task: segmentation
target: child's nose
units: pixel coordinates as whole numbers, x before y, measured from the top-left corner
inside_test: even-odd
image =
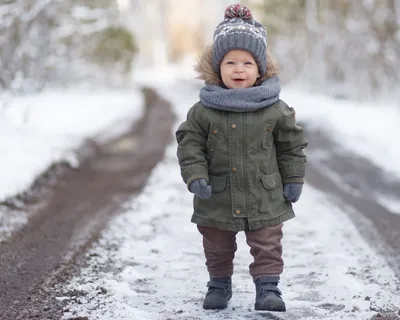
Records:
[[[244,69],[242,65],[238,64],[235,66],[235,71],[241,73],[239,72],[244,72]]]

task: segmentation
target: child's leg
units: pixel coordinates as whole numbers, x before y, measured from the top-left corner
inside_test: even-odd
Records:
[[[225,309],[232,296],[231,277],[233,273],[233,261],[235,252],[237,248],[236,241],[236,232],[225,231],[217,228],[198,226],[198,230],[203,236],[203,246],[206,259],[206,264],[210,277],[210,281],[207,282],[208,291],[203,302],[203,309]]]
[[[283,234],[282,229],[283,225],[281,224],[273,227],[269,227],[253,231],[246,231],[246,239],[247,243],[250,247],[250,253],[254,258],[254,262],[249,265],[250,273],[253,278],[263,275],[280,275],[283,270],[282,248],[281,241]]]
[[[277,226],[265,228],[259,230],[246,232],[246,240],[251,249],[250,252],[254,258],[254,262],[250,264],[250,273],[253,277],[256,288],[255,310],[281,311],[286,311],[285,303],[282,298],[282,292],[278,289],[279,277],[283,270],[282,249],[281,240],[283,235],[282,228],[282,224]]]
[[[198,226],[198,230],[203,236],[203,245],[206,261],[206,265],[210,276],[218,277],[225,276],[231,276],[233,273],[233,261],[236,250],[237,250],[236,237],[237,232],[227,231],[212,227]]]

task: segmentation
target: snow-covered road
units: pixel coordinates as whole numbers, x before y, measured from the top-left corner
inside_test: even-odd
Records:
[[[59,299],[67,299],[69,303],[64,313],[64,319],[80,316],[87,316],[91,319],[143,319],[147,320],[204,319],[349,319],[370,319],[379,312],[398,312],[400,304],[399,284],[393,272],[386,263],[363,239],[344,211],[335,204],[335,199],[306,185],[300,202],[294,206],[298,217],[284,224],[284,251],[285,267],[280,286],[287,304],[288,311],[283,314],[260,313],[254,311],[254,286],[247,270],[252,257],[241,233],[238,237],[238,250],[235,261],[235,273],[233,279],[233,297],[228,308],[223,311],[203,311],[201,304],[206,288],[207,277],[200,237],[194,224],[189,223],[192,210],[192,197],[181,180],[176,157],[176,146],[174,142],[167,149],[165,159],[156,167],[144,191],[127,204],[125,212],[115,218],[103,234],[98,245],[88,253],[89,266],[65,287],[60,288]],[[189,86],[163,88],[162,93],[174,103],[179,123],[185,117],[187,109],[197,100],[197,93]]]
[[[0,242],[6,239],[29,222],[29,214],[22,210],[12,210],[7,206],[1,206],[2,202],[11,198],[11,203],[17,207],[24,205],[22,200],[14,196],[28,192],[37,178],[46,173],[52,164],[62,162],[67,162],[73,167],[79,166],[76,150],[83,145],[85,139],[90,138],[99,143],[107,141],[127,131],[134,120],[140,118],[143,113],[143,98],[138,87],[123,90],[99,89],[100,90],[70,89],[49,90],[29,96],[9,96],[4,93],[0,95],[0,177]]]

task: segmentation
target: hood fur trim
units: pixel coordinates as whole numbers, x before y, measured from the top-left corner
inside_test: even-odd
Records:
[[[206,84],[215,85],[219,85],[219,86],[223,85],[222,81],[219,75],[213,70],[212,65],[212,47],[207,47],[198,60],[197,65],[194,67],[198,74],[197,79],[204,80]],[[256,81],[256,85],[258,85],[263,81],[279,74],[279,67],[278,63],[268,51],[267,56],[267,69],[264,75],[263,75]]]

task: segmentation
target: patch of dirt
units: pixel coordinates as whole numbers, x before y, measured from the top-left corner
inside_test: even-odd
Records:
[[[73,169],[63,164],[55,164],[33,185],[29,192],[20,195],[2,204],[11,208],[17,207],[29,213],[29,223],[0,246],[0,320],[36,319],[44,320],[61,319],[64,302],[55,300],[56,285],[65,281],[78,272],[83,259],[83,255],[98,238],[100,232],[106,225],[110,218],[121,210],[123,204],[144,186],[151,171],[162,158],[166,147],[172,139],[172,126],[175,120],[171,106],[151,89],[143,88],[147,110],[142,119],[133,125],[131,131],[103,145],[98,144],[94,141],[88,140],[79,152],[81,159],[79,168]]]

